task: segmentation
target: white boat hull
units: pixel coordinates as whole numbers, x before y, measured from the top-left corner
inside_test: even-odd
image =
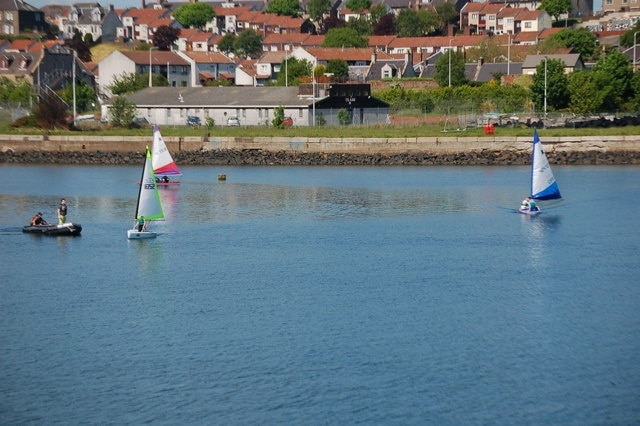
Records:
[[[130,239],[147,239],[154,238],[158,235],[157,234],[156,232],[143,231],[139,231],[135,229],[131,229],[127,231],[127,238]]]
[[[531,210],[527,208],[519,208],[519,213],[532,216],[538,215],[541,211],[539,209],[533,210]]]

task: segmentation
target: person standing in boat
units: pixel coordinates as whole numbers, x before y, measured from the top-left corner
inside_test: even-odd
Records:
[[[146,230],[146,222],[144,218],[144,216],[139,216],[136,221],[135,224],[137,227],[138,232],[142,232]]]
[[[58,207],[57,211],[59,222],[59,224],[64,224],[66,221],[67,212],[67,208],[66,199],[62,198]]]

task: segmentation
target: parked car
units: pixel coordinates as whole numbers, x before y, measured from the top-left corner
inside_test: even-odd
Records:
[[[133,127],[138,127],[136,128],[145,127],[151,124],[149,122],[145,117],[135,117],[134,119],[133,117],[132,123]]]
[[[187,125],[192,126],[199,126],[201,125],[201,121],[199,117],[197,116],[187,116],[186,123]]]
[[[240,126],[240,122],[237,116],[230,116],[227,121],[227,125],[230,126]]]

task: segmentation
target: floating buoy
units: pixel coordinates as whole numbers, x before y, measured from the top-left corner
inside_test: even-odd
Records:
[[[218,174],[218,180],[222,181],[226,180],[226,174]]]

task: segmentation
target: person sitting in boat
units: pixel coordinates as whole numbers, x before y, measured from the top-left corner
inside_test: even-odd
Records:
[[[162,179],[162,180],[164,183],[168,183],[169,182],[169,178],[166,176],[165,175]]]
[[[521,206],[522,209],[532,211],[538,211],[539,209],[537,206],[536,202],[529,196],[522,201]]]
[[[42,214],[43,213],[39,212],[31,218],[31,220],[30,225],[33,226],[44,225],[48,225],[48,223],[47,221],[43,219]]]
[[[144,218],[144,216],[139,216],[136,221],[135,224],[137,227],[138,232],[142,232],[146,230],[146,222]]]

